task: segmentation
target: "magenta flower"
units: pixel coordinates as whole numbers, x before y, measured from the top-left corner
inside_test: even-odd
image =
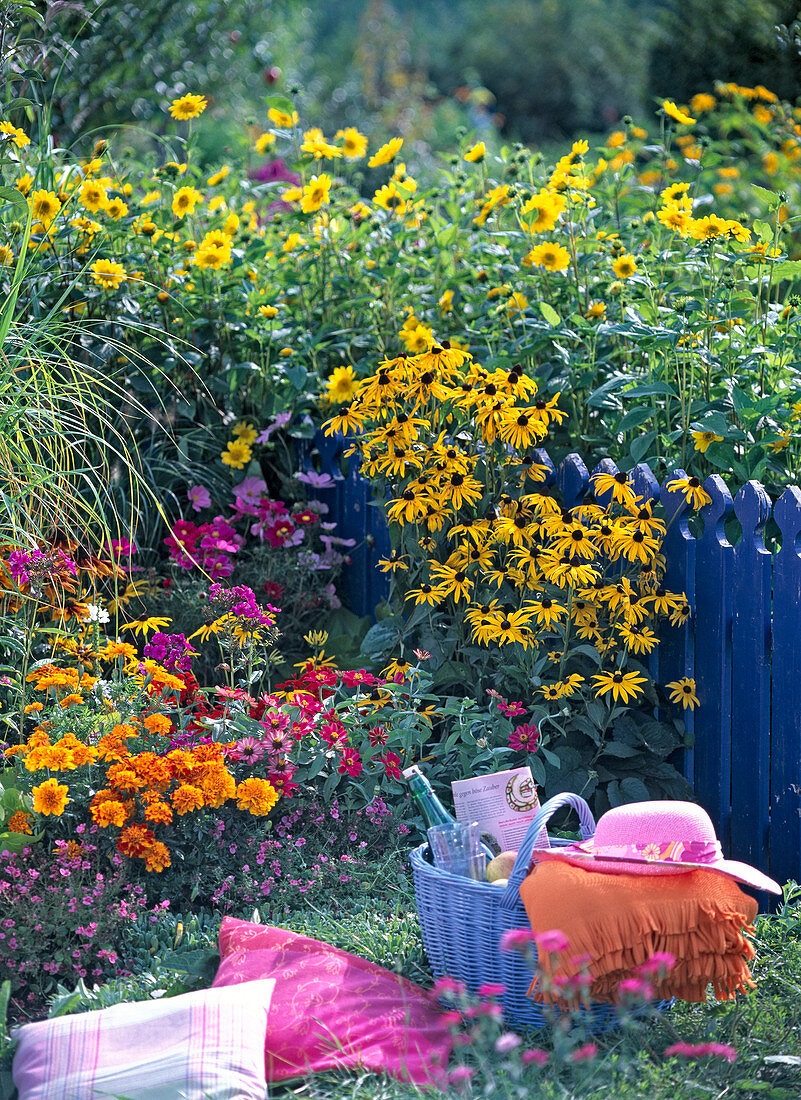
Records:
[[[598,1052],[598,1046],[594,1043],[586,1043],[572,1052],[571,1059],[574,1063],[593,1060],[596,1056]]]
[[[361,773],[363,769],[361,758],[358,752],[349,746],[342,749],[340,763],[338,769],[339,774],[347,774],[354,778],[358,777]]]
[[[534,933],[533,937],[535,940],[540,951],[553,952],[560,952],[566,950],[570,944],[564,933],[559,930],[549,930],[544,932]]]
[[[634,977],[625,979],[620,982],[617,989],[619,996],[624,999],[635,999],[640,998],[644,1000],[649,1000],[653,999],[654,993],[653,987],[648,981],[643,978]]]
[[[477,993],[479,997],[493,997],[502,995],[506,990],[506,986],[501,983],[484,983],[478,987]]]
[[[505,953],[517,951],[529,946],[534,940],[534,934],[531,929],[525,929],[521,928],[508,930],[503,933],[499,945],[500,950]]]
[[[706,1057],[720,1057],[731,1063],[737,1060],[737,1050],[732,1046],[714,1042],[695,1044],[683,1042],[678,1042],[664,1050],[664,1056],[669,1057],[673,1056],[690,1060],[696,1060]]]
[[[205,487],[198,485],[193,485],[187,491],[187,497],[191,504],[194,511],[198,512],[211,506],[211,497],[209,492]]]
[[[464,995],[466,991],[465,985],[460,981],[452,978],[446,975],[439,978],[435,981],[431,989],[431,993],[435,998],[447,996],[457,996]]]
[[[509,736],[509,747],[516,751],[532,752],[536,752],[538,747],[539,731],[536,725],[526,723],[516,726]]]
[[[672,969],[676,962],[675,956],[669,952],[656,952],[637,968],[637,973],[641,975],[651,976],[652,975],[664,976],[668,971]]]
[[[506,702],[500,701],[497,708],[507,717],[512,717],[525,714],[525,708],[520,701],[512,701]]]
[[[264,745],[253,737],[249,737],[237,741],[234,750],[237,754],[237,759],[242,762],[247,763],[255,763],[259,761],[264,754]]]
[[[521,1062],[526,1065],[533,1064],[540,1066],[544,1066],[549,1061],[550,1057],[549,1053],[539,1048],[532,1048],[521,1053]]]

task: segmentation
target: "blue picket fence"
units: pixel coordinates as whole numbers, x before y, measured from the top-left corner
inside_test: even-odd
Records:
[[[663,546],[668,565],[666,587],[685,592],[694,614],[683,628],[669,630],[653,656],[651,671],[660,684],[686,676],[695,678],[700,708],[685,715],[696,744],[679,762],[699,801],[711,815],[727,855],[755,865],[779,881],[801,878],[801,489],[789,487],[774,504],[761,484],[750,480],[733,496],[720,476],[712,474],[703,485],[713,501],[700,512],[700,532],[694,535],[688,523],[692,514],[682,494],[664,487],[685,472],[676,470],[659,483],[646,463],[630,471],[636,491],[646,498],[661,501],[669,523]],[[358,541],[345,579],[344,596],[353,611],[368,616],[388,592],[388,579],[374,564],[391,548],[382,509],[371,503],[369,484],[359,475],[357,461],[351,458],[347,474],[342,473],[342,457],[347,445],[341,438],[326,439],[319,433],[304,450],[307,462],[314,448],[336,485],[320,492],[342,534]],[[580,455],[568,455],[555,470],[546,452],[538,451],[537,460],[549,468],[548,483],[557,483],[567,507],[580,505],[590,490],[591,474]],[[764,531],[771,517],[779,533],[766,547]],[[605,459],[592,472],[618,472],[614,463]]]

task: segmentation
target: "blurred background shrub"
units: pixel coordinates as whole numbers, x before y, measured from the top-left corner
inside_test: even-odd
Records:
[[[137,120],[145,129],[162,130],[165,101],[189,90],[202,90],[212,104],[199,129],[209,160],[225,155],[233,130],[226,123],[261,121],[265,94],[300,92],[304,112],[327,131],[356,123],[369,135],[397,131],[418,157],[452,147],[455,130],[461,126],[531,143],[546,143],[582,132],[602,131],[626,115],[650,111],[655,96],[683,101],[719,80],[764,85],[790,100],[798,93],[801,65],[792,27],[801,7],[796,0],[330,0],[324,5],[293,0],[191,0],[179,5],[153,0],[44,0],[45,32],[31,33],[16,55],[17,72],[38,68],[46,79],[31,90],[53,106],[52,128],[65,145],[102,127]]]

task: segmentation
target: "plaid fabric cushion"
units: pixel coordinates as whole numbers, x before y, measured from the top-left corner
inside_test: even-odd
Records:
[[[13,1078],[21,1100],[90,1100],[117,1097],[135,1100],[265,1100],[267,1093],[264,1052],[269,1007],[275,985],[273,978],[225,988],[203,990],[167,999],[118,1005],[106,1009],[24,1025],[13,1032],[18,1045],[13,1065]]]

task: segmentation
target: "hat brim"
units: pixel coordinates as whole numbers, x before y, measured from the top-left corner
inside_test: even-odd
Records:
[[[782,889],[778,883],[755,868],[738,861],[722,859],[709,863],[678,861],[661,861],[635,856],[619,857],[603,853],[602,849],[591,853],[574,846],[566,846],[550,849],[537,849],[533,854],[536,861],[552,859],[566,861],[594,872],[612,874],[670,875],[684,874],[696,870],[716,871],[758,890],[781,895]]]

